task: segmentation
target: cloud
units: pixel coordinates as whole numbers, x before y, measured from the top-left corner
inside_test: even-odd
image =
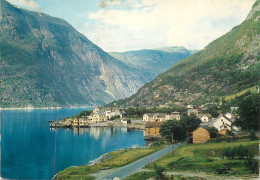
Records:
[[[182,0],[128,0],[124,1],[115,1],[119,4],[113,4],[113,6],[108,6],[88,15],[88,19],[92,22],[94,34],[88,30],[84,29],[82,31],[88,38],[105,50],[110,51],[121,51],[146,48],[154,48],[164,46],[174,46],[179,45],[184,46],[190,49],[202,49],[210,42],[224,34],[243,21],[251,9],[254,2],[254,0]]]
[[[39,7],[38,3],[34,2],[36,1],[28,0],[6,0],[8,1],[12,4],[19,6],[21,6],[27,8],[34,9],[38,9]]]
[[[122,3],[122,1],[120,0],[110,0],[108,1],[102,1],[100,2],[100,6],[101,8],[105,8],[110,5],[118,5]]]

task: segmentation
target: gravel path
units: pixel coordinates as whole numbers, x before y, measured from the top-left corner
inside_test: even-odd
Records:
[[[246,180],[244,179],[258,180],[258,176],[256,175],[255,177],[254,175],[246,177],[229,176],[221,175],[213,175],[207,174],[203,172],[196,173],[190,172],[167,172],[164,174],[171,175],[182,175],[188,177],[197,177],[204,178],[208,180],[224,180],[222,179],[229,180],[229,179],[236,180]]]

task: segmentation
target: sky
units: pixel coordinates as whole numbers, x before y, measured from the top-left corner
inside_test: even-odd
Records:
[[[256,0],[7,0],[11,3],[19,7],[48,14],[52,16],[58,17],[66,20],[76,29],[83,34],[94,43],[106,51],[116,51],[120,52],[125,51],[143,49],[149,49],[173,46],[183,46],[189,49],[201,50],[211,42],[231,30],[234,26],[238,25],[244,21]]]

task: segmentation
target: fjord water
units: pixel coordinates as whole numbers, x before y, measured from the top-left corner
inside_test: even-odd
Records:
[[[134,145],[144,146],[145,142],[143,139],[143,132],[135,130],[127,130],[127,128],[93,128],[71,129],[50,129],[48,120],[58,120],[64,117],[68,117],[82,111],[83,109],[68,109],[42,110],[8,110],[0,111],[1,129],[1,147],[0,151],[1,155],[0,170],[0,177],[11,179],[51,179],[53,175],[69,166],[85,165],[91,160],[98,158],[101,155],[108,152],[124,148],[131,147]]]

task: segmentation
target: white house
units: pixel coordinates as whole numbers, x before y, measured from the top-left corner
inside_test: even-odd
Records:
[[[174,112],[170,114],[162,113],[147,113],[143,115],[143,121],[147,122],[150,121],[156,121],[161,122],[169,120],[174,120],[172,119],[180,120],[180,113],[178,112]]]
[[[193,109],[193,105],[189,105],[188,104],[187,109]]]
[[[207,115],[203,114],[199,114],[198,117],[202,122],[209,122],[209,117]]]
[[[225,116],[230,119],[232,118],[231,112],[230,114],[229,112],[224,115]]]
[[[113,117],[114,116],[118,116],[116,115],[120,116],[121,119],[123,116],[123,115],[119,110],[117,107],[116,109],[114,109],[110,110],[110,117],[109,118]]]
[[[165,120],[171,120],[175,119],[176,120],[180,120],[180,113],[175,111],[175,112],[170,113],[172,114],[168,114],[165,116]]]
[[[216,128],[220,131],[220,130],[225,129],[231,130],[231,126],[232,122],[231,124],[231,119],[230,119],[225,116],[222,115],[216,119],[210,123],[210,124]]]
[[[193,114],[197,116],[198,114],[198,109],[188,109],[188,115],[189,115]]]
[[[111,119],[111,117],[118,115],[119,115],[121,119],[123,115],[118,108],[101,107],[100,107],[97,107],[93,109],[93,114],[89,117],[93,119],[93,117],[98,119],[98,120],[101,119],[102,119],[102,121]],[[101,117],[102,115],[102,118],[97,117],[99,116]],[[93,121],[97,120],[96,119],[95,120],[91,120]],[[93,116],[95,115],[96,117]],[[104,116],[106,117],[103,117]]]
[[[96,112],[92,111],[94,112],[89,115],[91,116],[88,116],[88,118],[92,123],[96,123],[100,122],[107,121],[107,118],[105,112],[101,111],[94,111]]]
[[[151,120],[152,116],[152,114],[151,113],[147,113],[143,115],[143,121],[147,122]]]

